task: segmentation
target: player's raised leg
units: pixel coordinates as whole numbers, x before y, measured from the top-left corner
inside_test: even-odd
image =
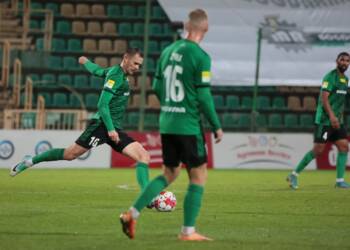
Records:
[[[29,168],[41,162],[55,161],[62,160],[71,160],[75,159],[86,152],[88,149],[85,148],[75,143],[69,147],[65,149],[63,148],[55,148],[44,152],[33,157],[28,155],[24,157],[22,161],[17,164],[12,168],[11,167],[10,174],[11,176],[15,176],[20,173]]]

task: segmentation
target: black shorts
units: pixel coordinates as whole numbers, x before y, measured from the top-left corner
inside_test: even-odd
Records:
[[[316,124],[316,128],[314,134],[314,143],[325,143],[328,141],[334,142],[338,140],[345,139],[347,138],[347,132],[344,125],[340,125],[340,127],[339,129],[335,129],[331,126],[325,125]]]
[[[207,154],[205,146],[205,141],[204,134],[194,135],[185,135],[165,134],[161,134],[163,160],[163,162],[166,167],[175,167],[179,166],[180,162],[184,163],[188,168],[197,167],[207,162]]]
[[[117,133],[118,131],[120,141],[117,143],[109,138],[107,129],[104,124],[104,123],[96,119],[92,119],[85,130],[76,141],[77,144],[85,148],[90,149],[106,143],[112,147],[117,152],[121,153],[124,148],[135,141],[134,139],[130,137],[124,132],[120,130],[116,129]]]

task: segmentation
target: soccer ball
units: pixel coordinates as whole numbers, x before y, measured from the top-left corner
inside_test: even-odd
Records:
[[[157,211],[162,212],[170,212],[174,210],[176,206],[176,198],[174,194],[172,192],[168,191],[163,191],[153,200],[153,204]]]

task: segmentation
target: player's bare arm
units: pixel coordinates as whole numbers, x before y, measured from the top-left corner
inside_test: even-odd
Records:
[[[340,126],[339,120],[338,120],[333,111],[329,103],[329,99],[328,101],[329,96],[329,92],[325,91],[323,91],[322,94],[322,100],[323,106],[329,117],[331,124],[333,128],[338,129]]]

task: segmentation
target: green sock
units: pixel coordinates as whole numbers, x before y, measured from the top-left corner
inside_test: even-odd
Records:
[[[149,182],[149,171],[148,166],[147,164],[142,162],[138,162],[136,166],[136,175],[138,183],[141,188],[143,191]]]
[[[193,227],[195,224],[196,219],[199,213],[201,205],[201,202],[204,190],[204,187],[196,184],[189,184],[187,192],[184,201],[184,224],[182,225],[189,227]]]
[[[164,188],[168,186],[168,183],[166,179],[162,174],[151,181],[145,188],[134,204],[133,207],[137,209],[139,212],[145,207],[149,204],[151,203],[152,199],[158,195]]]
[[[347,152],[338,152],[336,165],[337,179],[345,178],[344,177],[346,169],[347,156],[348,156]]]
[[[49,150],[42,153],[38,155],[34,156],[32,160],[33,164],[35,164],[46,161],[52,161],[63,160],[64,153],[64,149],[62,148],[56,148]]]
[[[300,173],[315,157],[314,153],[312,150],[310,151],[304,155],[303,159],[301,160],[295,170],[296,173]]]

